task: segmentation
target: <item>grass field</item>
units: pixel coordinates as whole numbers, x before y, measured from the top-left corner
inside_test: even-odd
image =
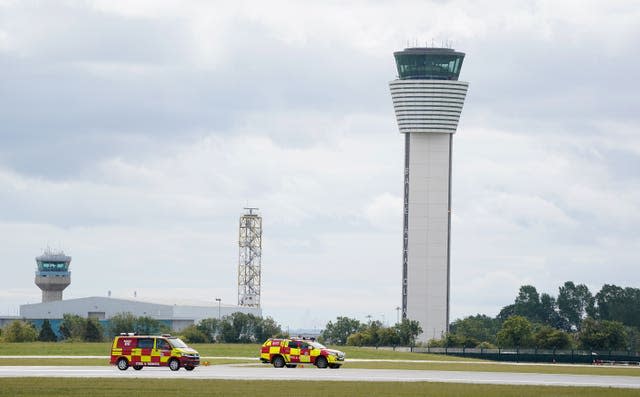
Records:
[[[104,356],[110,354],[111,342],[94,343],[36,342],[31,343],[0,343],[0,356],[7,355],[19,355],[23,356],[38,355],[59,355]],[[342,346],[338,347],[330,346],[346,352],[348,358],[391,359],[434,360],[459,361],[463,359],[457,357],[431,354],[400,352],[371,348]],[[261,344],[190,344],[203,356],[234,357],[258,357]]]
[[[465,360],[461,358],[441,355],[390,351],[371,348],[339,347],[347,353],[345,368],[395,369],[426,370],[465,371],[500,372],[541,373],[628,376],[640,376],[640,367],[616,367],[581,365],[577,366],[547,365],[537,365],[494,363],[478,360]],[[110,347],[110,343],[51,343],[35,342],[27,343],[0,344],[0,356],[7,355],[27,356],[31,355],[98,356],[108,356]],[[205,359],[212,365],[235,363],[258,363],[259,344],[193,344],[203,357],[251,357],[247,360]],[[85,366],[108,365],[108,359],[104,358],[25,358],[0,358],[0,366],[13,365],[80,365]],[[348,361],[350,359],[423,360],[426,362],[368,362]],[[429,362],[425,360],[446,361],[450,362]]]
[[[597,375],[620,376],[640,376],[640,368],[636,367],[619,367],[599,366],[581,365],[577,366],[545,365],[509,364],[497,364],[481,362],[475,363],[429,363],[379,362],[353,362],[345,364],[345,368],[395,369],[428,370],[455,371],[503,372],[532,373],[560,374]]]
[[[638,396],[638,390],[573,387],[509,386],[410,382],[346,382],[290,381],[244,381],[145,379],[127,379],[21,378],[2,378],[0,382],[0,397],[16,397],[39,396],[56,397],[60,396],[77,397],[127,396],[129,397],[168,396],[294,396],[301,395],[313,397],[318,396],[427,396],[450,397],[552,397],[625,397]]]

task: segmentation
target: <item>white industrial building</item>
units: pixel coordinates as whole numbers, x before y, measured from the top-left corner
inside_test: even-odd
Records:
[[[448,331],[449,316],[451,197],[452,145],[469,83],[457,80],[465,54],[446,48],[408,48],[394,53],[399,78],[389,83],[397,122],[405,141],[403,247],[402,284],[402,317],[420,322],[423,332],[419,337],[420,342],[440,338]]]
[[[261,308],[217,304],[197,306],[153,303],[137,300],[120,299],[107,297],[88,297],[83,298],[53,301],[33,304],[20,305],[20,317],[33,321],[48,319],[54,324],[63,318],[63,314],[73,314],[88,318],[94,318],[101,321],[107,321],[116,314],[130,313],[136,316],[147,316],[159,321],[168,326],[174,331],[179,331],[206,318],[221,318],[232,313],[239,312],[261,316]]]

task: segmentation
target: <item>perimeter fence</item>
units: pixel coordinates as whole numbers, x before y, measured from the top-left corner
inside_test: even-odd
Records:
[[[631,351],[600,351],[566,350],[522,349],[489,349],[467,348],[413,347],[408,350],[419,353],[440,354],[496,361],[513,362],[568,363],[577,363],[601,365],[640,365],[640,353]]]

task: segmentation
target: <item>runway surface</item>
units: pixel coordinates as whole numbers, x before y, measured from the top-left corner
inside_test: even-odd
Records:
[[[313,367],[276,369],[270,366],[260,367],[234,364],[230,365],[202,366],[190,372],[182,369],[174,373],[167,368],[145,368],[140,371],[129,369],[124,371],[108,366],[0,366],[0,377],[66,377],[89,378],[151,378],[174,379],[215,379],[238,380],[303,380],[326,381],[363,381],[374,382],[378,381],[468,383],[481,384],[537,385],[548,386],[575,386],[629,388],[640,389],[640,377],[628,376],[606,376],[493,372],[405,370],[373,369],[318,369]]]

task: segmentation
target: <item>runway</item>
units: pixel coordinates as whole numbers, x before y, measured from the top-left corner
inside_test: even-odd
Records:
[[[174,373],[167,368],[145,368],[140,371],[129,370],[121,371],[109,366],[0,366],[0,377],[66,377],[89,378],[138,378],[257,380],[356,381],[377,382],[432,382],[515,385],[562,386],[605,387],[640,389],[640,376],[609,376],[491,372],[411,370],[369,369],[318,369],[313,367],[297,368],[274,368],[270,366],[261,367],[233,364],[231,365],[201,366],[190,372],[182,369]]]

